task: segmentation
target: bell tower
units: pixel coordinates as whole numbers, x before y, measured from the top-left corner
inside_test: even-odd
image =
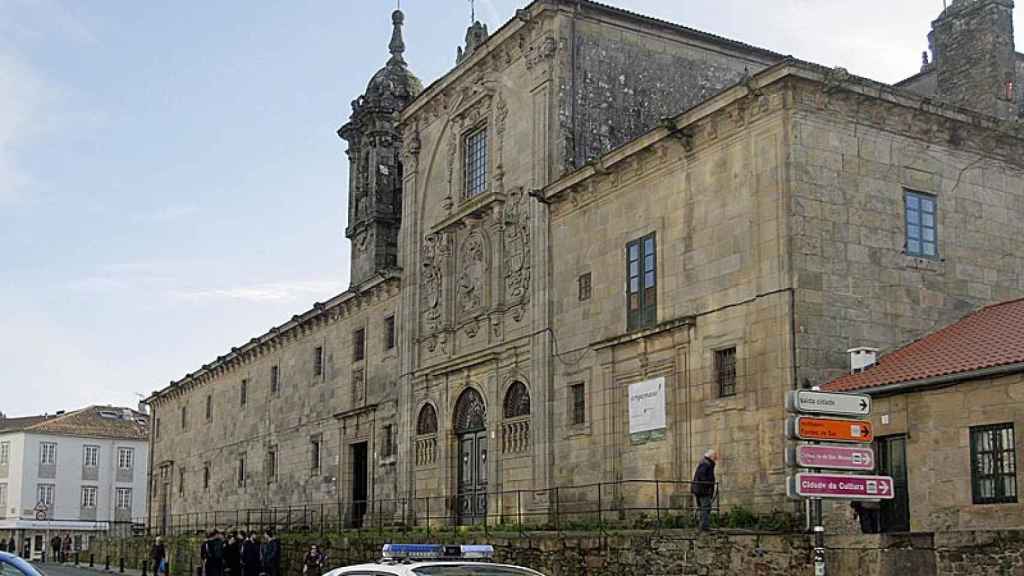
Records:
[[[397,114],[422,91],[422,84],[409,70],[403,56],[405,48],[402,33],[404,13],[397,9],[392,15],[393,31],[389,45],[390,59],[371,79],[364,94],[352,102],[352,116],[336,133],[348,143],[349,181],[348,224],[344,233],[352,243],[350,271],[350,284],[355,287],[381,272],[396,267],[402,203],[401,135],[397,128]]]

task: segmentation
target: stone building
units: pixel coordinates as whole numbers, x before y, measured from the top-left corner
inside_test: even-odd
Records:
[[[888,532],[1018,528],[1024,525],[1024,506],[1019,497],[1017,464],[1024,445],[1018,432],[1024,425],[1024,300],[1019,299],[984,307],[959,321],[880,358],[878,362],[857,373],[846,375],[824,385],[822,389],[873,395],[872,419],[878,443],[879,471],[894,478],[896,499],[882,503],[881,530]]]
[[[407,521],[476,521],[484,514],[543,514],[605,502],[685,505],[693,467],[705,447],[719,448],[722,506],[783,507],[784,503],[783,397],[791,388],[827,382],[844,372],[844,350],[853,346],[898,347],[984,304],[1024,294],[1024,238],[1016,231],[1024,213],[1024,130],[1007,105],[1016,85],[994,82],[1004,70],[994,65],[974,82],[952,73],[1006,40],[989,32],[1005,1],[957,0],[935,23],[931,41],[940,55],[906,87],[883,84],[590,1],[537,0],[489,36],[480,23],[470,28],[455,67],[424,89],[403,62],[402,13],[395,12],[390,61],[371,81],[339,135],[349,143],[349,237],[353,242],[352,287],[150,396],[155,418],[152,517],[158,527],[216,507],[232,510],[327,501],[355,525],[371,507]]]

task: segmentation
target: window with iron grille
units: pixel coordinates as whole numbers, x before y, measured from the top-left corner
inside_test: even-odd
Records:
[[[353,357],[354,361],[362,361],[365,357],[365,329],[361,328],[354,331],[353,336]]]
[[[275,396],[278,395],[280,389],[279,372],[279,366],[275,365],[271,366],[270,375],[270,382],[271,394]]]
[[[1017,489],[1016,462],[1014,428],[1012,423],[972,427],[970,431],[972,468],[971,473],[973,500],[974,504],[1013,503],[1018,502]]]
[[[909,191],[905,191],[905,198],[906,254],[914,256],[929,258],[937,258],[937,205],[935,196]]]
[[[587,272],[578,277],[578,300],[581,301],[589,300],[591,297],[591,273]]]
[[[736,395],[736,347],[714,351],[714,361],[715,379],[718,389],[718,393],[719,397],[726,397]]]
[[[481,128],[465,136],[463,149],[464,159],[464,184],[466,197],[472,197],[482,193],[487,189],[487,154],[486,128]]]
[[[246,460],[244,455],[240,456],[238,461],[237,476],[237,483],[239,487],[244,487],[246,478]]]
[[[240,406],[243,407],[247,404],[247,396],[248,378],[241,380],[240,387]]]
[[[585,423],[586,419],[586,407],[585,388],[584,383],[571,384],[572,416],[572,425],[581,425]]]
[[[385,350],[390,350],[394,348],[396,339],[395,326],[395,318],[393,315],[385,318]]]
[[[653,326],[657,323],[657,271],[655,233],[628,243],[626,248],[627,264],[627,329],[632,330]]]
[[[322,346],[317,346],[314,350],[314,375],[319,376],[323,375],[323,367],[324,355]]]
[[[213,417],[212,395],[207,395],[205,402],[205,417],[207,422],[211,422]]]

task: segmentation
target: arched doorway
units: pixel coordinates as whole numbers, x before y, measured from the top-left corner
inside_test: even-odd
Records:
[[[456,435],[458,447],[456,510],[459,524],[475,523],[483,521],[487,512],[487,454],[486,408],[483,399],[478,391],[468,387],[460,396],[455,405],[453,429]]]

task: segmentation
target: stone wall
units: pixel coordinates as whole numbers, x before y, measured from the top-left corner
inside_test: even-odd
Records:
[[[725,532],[702,534],[680,530],[659,531],[534,533],[423,533],[401,534],[352,532],[341,534],[283,534],[284,574],[297,574],[304,554],[313,542],[327,551],[329,568],[374,561],[379,558],[381,547],[386,542],[483,543],[494,545],[496,561],[530,567],[550,576],[642,576],[652,574],[676,574],[702,576],[789,576],[812,573],[811,536],[803,534],[785,534]],[[1024,530],[1002,531],[970,531],[897,535],[827,536],[829,576],[1018,576],[1024,573]],[[90,549],[99,564],[109,555],[113,567],[124,556],[127,568],[140,567],[148,552],[150,541],[140,538],[125,540],[97,540]],[[172,576],[194,575],[201,539],[184,537],[167,540]]]

